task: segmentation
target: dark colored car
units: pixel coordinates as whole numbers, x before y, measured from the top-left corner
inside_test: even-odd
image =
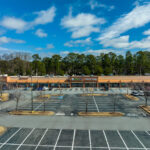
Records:
[[[40,87],[36,89],[39,91],[43,90],[43,87]]]
[[[3,90],[8,90],[8,87],[7,86],[3,86],[2,89]]]
[[[50,92],[53,88],[51,87],[49,88]]]

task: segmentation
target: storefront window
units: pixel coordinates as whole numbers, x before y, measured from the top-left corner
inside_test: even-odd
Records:
[[[85,87],[97,87],[97,83],[85,83]]]
[[[71,87],[83,87],[83,83],[71,83]]]

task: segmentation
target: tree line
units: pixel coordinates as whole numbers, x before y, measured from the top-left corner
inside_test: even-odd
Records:
[[[4,54],[0,56],[0,74],[17,75],[48,75],[52,74],[57,75],[108,75],[143,75],[146,73],[150,73],[150,52],[146,51],[139,51],[134,54],[133,54],[129,51],[127,51],[125,55],[118,55],[112,52],[106,53],[102,53],[98,56],[95,56],[91,54],[88,55],[75,53],[69,53],[67,56],[63,57],[57,54],[50,57],[46,57],[42,58],[37,54],[32,55],[29,53],[22,53]]]

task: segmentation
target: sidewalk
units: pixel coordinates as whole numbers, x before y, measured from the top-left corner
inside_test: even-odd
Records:
[[[35,128],[42,128],[61,129],[90,129],[109,130],[149,130],[150,132],[150,117],[141,118],[117,117],[77,117],[57,116],[18,116],[12,115],[0,114],[0,126],[12,127],[16,127]]]

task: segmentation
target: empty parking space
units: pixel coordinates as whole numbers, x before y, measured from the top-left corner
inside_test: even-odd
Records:
[[[57,144],[59,146],[72,146],[72,143],[74,130],[62,130],[62,131]]]
[[[134,133],[138,138],[141,143],[143,143],[144,147],[149,148],[150,148],[150,134],[149,136],[146,132],[140,131],[134,131]]]
[[[125,147],[125,146],[122,140],[117,132],[118,131],[105,131],[106,136],[107,140],[107,142],[108,142],[110,147]]]
[[[128,131],[120,131],[120,133],[123,138],[125,142],[128,147],[129,148],[133,148],[131,147],[137,148],[135,147],[139,148],[143,148],[143,147],[137,139],[132,132]]]
[[[92,147],[107,147],[107,145],[105,137],[103,133],[103,131],[93,130],[91,130],[91,143]]]
[[[54,148],[53,147],[45,146],[37,146],[39,147],[35,150],[53,150]]]
[[[56,130],[53,130],[49,129],[42,140],[40,144],[41,145],[55,145],[56,141],[57,138],[60,130],[54,129]]]
[[[29,133],[30,133],[31,129],[27,129],[25,128],[23,129],[22,129],[11,138],[7,143],[11,143],[15,144],[13,143],[17,144],[21,144],[22,141],[26,138]]]
[[[30,144],[37,145],[41,138],[44,133],[45,129],[34,129],[32,132],[25,141],[24,144]]]
[[[56,147],[55,150],[71,150],[71,148],[67,147]]]
[[[0,148],[2,150],[16,150],[18,147],[18,145],[4,145],[4,146]]]
[[[18,149],[21,150],[35,150],[36,146],[22,146]]]
[[[25,128],[19,129],[15,128],[11,128],[7,130],[7,131],[4,135],[0,136],[0,149],[5,150],[27,150],[25,149],[34,150],[87,150],[120,150],[149,150],[150,148],[150,136],[148,131],[123,131],[107,130],[101,131],[103,130],[81,130],[73,129],[75,130],[65,129],[29,129]],[[15,137],[18,136],[18,138]]]
[[[67,94],[63,96],[51,96],[51,98],[50,99],[45,101],[45,106],[43,102],[44,101],[34,101],[33,106],[33,110],[38,111],[53,111],[56,113],[62,112],[66,115],[71,115],[72,112],[75,112],[77,115],[77,112],[85,112],[86,110],[89,112],[115,112],[113,111],[124,113],[125,116],[135,117],[140,116],[144,116],[148,115],[137,106],[144,104],[145,103],[144,100],[139,97],[140,99],[139,101],[135,101],[127,99],[124,95],[118,94],[120,95],[110,94],[106,96],[81,96],[81,94],[72,94],[72,96],[68,90],[68,94]],[[26,105],[19,107],[19,110],[31,110],[31,103],[26,104]],[[80,88],[74,89],[66,89],[69,90],[74,90],[81,91],[81,89]],[[86,90],[88,89],[83,89]]]
[[[88,146],[89,148],[90,144],[89,139],[89,134],[88,130],[77,130],[75,135],[74,146]]]
[[[14,133],[15,135],[15,131],[16,132],[20,129],[18,128],[9,128],[6,133],[1,136],[0,139],[0,143],[5,143]]]

